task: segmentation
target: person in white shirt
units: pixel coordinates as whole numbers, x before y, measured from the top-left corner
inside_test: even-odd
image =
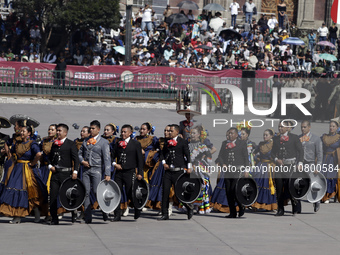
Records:
[[[323,41],[327,41],[327,37],[329,32],[327,26],[326,28],[325,23],[322,23],[322,27],[319,27],[317,31],[319,35],[319,42]],[[321,49],[323,50],[324,47],[322,45]]]
[[[93,61],[93,65],[99,65],[101,62],[101,57],[96,53],[98,52],[94,52]]]
[[[278,22],[274,14],[271,16],[271,19],[269,19],[267,24],[270,29],[270,32],[275,28],[278,23]]]
[[[256,7],[252,0],[248,0],[250,1],[245,3],[243,8],[246,18],[245,22],[251,24],[252,20],[253,12],[254,12],[254,8]]]
[[[144,30],[146,26],[148,31],[153,31],[152,24],[152,14],[153,10],[149,5],[145,5],[145,7],[143,11],[143,14],[141,28],[143,30]]]
[[[236,21],[238,13],[238,11],[240,7],[236,0],[233,0],[233,4],[232,2],[230,6],[231,18],[231,26],[234,28],[236,28]]]

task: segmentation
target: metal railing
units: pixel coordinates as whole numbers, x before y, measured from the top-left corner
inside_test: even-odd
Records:
[[[179,91],[184,90],[187,84],[193,84],[197,87],[205,88],[209,90],[209,86],[214,87],[214,84],[230,84],[240,87],[247,78],[192,76],[169,74],[127,74],[122,76],[116,73],[75,72],[50,70],[38,70],[20,69],[17,74],[13,69],[0,69],[0,93],[36,95],[66,95],[78,97],[86,96],[89,97],[105,97],[112,98],[116,97],[133,98],[175,100]],[[272,83],[271,79],[261,79],[255,78],[249,84],[254,87],[254,102],[259,103],[269,103]]]

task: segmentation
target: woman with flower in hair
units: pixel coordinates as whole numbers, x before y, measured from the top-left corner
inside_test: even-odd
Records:
[[[200,133],[201,127],[194,127],[191,131],[191,137],[189,145],[191,161],[193,165],[193,168],[198,175],[203,179],[204,184],[202,188],[200,196],[197,199],[193,204],[197,210],[199,214],[205,214],[211,212],[209,190],[211,189],[210,180],[210,176],[209,167],[212,163],[212,157],[209,148],[201,141],[206,138]]]
[[[340,161],[340,134],[337,133],[337,129],[339,128],[339,123],[335,120],[331,120],[329,127],[329,133],[325,134],[321,137],[323,145],[323,152],[324,154],[323,159],[322,166],[327,165],[327,172],[323,172],[327,180],[327,191],[321,202],[328,203],[331,198],[334,198],[335,202],[337,198],[340,202],[340,194],[339,190],[340,186],[339,172],[337,169],[339,165]]]
[[[256,161],[256,171],[252,171],[252,176],[256,182],[258,186],[258,196],[256,202],[251,207],[258,209],[262,209],[270,211],[277,209],[276,194],[275,188],[273,182],[273,170],[275,165],[271,158],[271,152],[273,145],[273,141],[274,131],[271,129],[267,129],[264,131],[263,138],[264,140],[258,145],[254,152]]]
[[[8,168],[2,184],[3,188],[0,198],[0,214],[10,217],[15,217],[9,223],[15,224],[20,223],[22,218],[28,216],[33,209],[36,217],[35,222],[40,222],[40,213],[38,208],[40,208],[47,197],[47,192],[46,187],[40,178],[37,167],[35,167],[41,155],[39,147],[37,143],[31,139],[32,133],[32,127],[26,125],[26,121],[21,121],[19,125],[21,141],[13,143],[9,154],[13,164]],[[15,153],[15,157],[11,158]]]

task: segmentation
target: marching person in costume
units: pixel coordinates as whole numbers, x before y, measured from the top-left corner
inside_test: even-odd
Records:
[[[317,171],[317,166],[322,166],[323,154],[323,149],[322,142],[319,136],[315,135],[316,134],[311,133],[311,122],[306,120],[301,122],[301,129],[302,133],[299,137],[304,151],[304,162],[303,160],[304,167],[308,166],[307,170],[312,171],[312,170]],[[319,210],[320,206],[320,201],[313,204],[315,213]]]
[[[170,125],[170,139],[168,140],[166,145],[161,152],[161,157],[162,163],[164,167],[165,172],[163,177],[162,196],[162,217],[158,220],[169,220],[169,200],[170,190],[171,186],[175,183],[180,175],[186,170],[189,174],[192,170],[192,165],[190,162],[190,153],[187,141],[179,136],[180,127],[175,124]],[[190,204],[183,203],[187,210],[187,214],[189,221],[193,215],[193,206]]]
[[[204,135],[203,138],[200,131],[202,128],[200,127],[194,127],[191,131],[191,137],[189,145],[191,161],[192,162],[194,171],[203,179],[204,184],[202,188],[200,196],[197,199],[193,204],[197,210],[199,214],[205,214],[211,212],[210,203],[210,195],[209,197],[210,189],[210,175],[209,168],[212,164],[212,156],[209,149],[202,141],[204,139]]]
[[[194,115],[188,112],[189,113],[185,113],[185,116],[186,120],[181,121],[179,124],[180,129],[179,134],[186,140],[188,140],[190,137],[190,131],[192,128],[194,124],[192,120],[192,119]]]
[[[10,138],[8,135],[1,133],[0,134],[0,180],[1,180],[4,173],[4,167],[6,156],[6,149],[5,147],[7,142]],[[11,124],[6,118],[2,117],[0,117],[0,128],[8,128],[12,125]],[[1,195],[1,191],[0,189],[0,193]]]
[[[41,164],[40,170],[42,179],[47,186],[49,186],[48,180],[49,181],[51,177],[50,172],[47,166],[48,166],[48,159],[51,149],[53,143],[57,136],[57,125],[55,124],[51,124],[48,129],[48,136],[43,138],[42,141],[39,146],[40,146],[40,150],[42,151],[42,156],[40,160]]]
[[[59,124],[57,127],[57,139],[53,143],[48,159],[48,167],[52,174],[50,182],[50,213],[52,217],[51,225],[58,225],[59,223],[57,211],[57,199],[59,192],[60,186],[64,181],[66,179],[72,175],[72,179],[77,179],[78,170],[79,166],[79,160],[77,148],[75,142],[67,138],[69,127],[65,124]],[[76,215],[74,211],[72,211],[72,222],[75,222],[76,218]]]
[[[147,207],[160,210],[161,208],[162,194],[162,181],[164,173],[164,167],[160,159],[160,154],[166,144],[168,138],[169,140],[170,136],[169,138],[170,131],[170,127],[168,124],[164,129],[164,137],[160,137],[157,142],[155,146],[156,152],[153,157],[152,160],[155,164],[151,171],[149,185],[150,192],[149,199],[146,205],[146,207]],[[172,213],[172,207],[173,203],[171,200],[169,203],[169,215],[173,214]],[[169,196],[171,197],[174,195],[172,194]]]
[[[100,121],[95,120],[90,123],[90,129],[91,137],[86,138],[83,143],[78,153],[79,160],[84,167],[83,170],[83,181],[85,185],[86,189],[86,196],[84,204],[85,210],[85,223],[92,223],[92,216],[90,198],[90,193],[91,188],[96,195],[98,185],[102,179],[102,173],[104,168],[105,180],[109,181],[111,176],[111,164],[109,142],[105,139],[100,136]],[[109,215],[103,212],[103,220],[107,221]]]
[[[0,198],[0,213],[6,216],[15,217],[9,223],[20,223],[22,218],[28,216],[33,209],[35,213],[35,222],[40,222],[40,216],[39,207],[43,205],[43,202],[47,200],[47,192],[46,187],[39,176],[38,171],[35,167],[41,155],[38,144],[31,139],[32,133],[32,127],[26,125],[26,120],[19,123],[21,142],[16,142],[12,146],[10,151],[10,158],[13,164],[7,169],[2,185],[4,185]],[[16,158],[11,158],[11,157],[15,153]]]
[[[85,139],[89,137],[91,135],[90,132],[90,127],[88,126],[84,126],[81,130],[80,134],[80,138],[76,138],[74,141],[76,145],[78,153],[79,153],[80,148],[82,145]],[[96,198],[92,190],[91,189],[90,196],[91,204],[94,209],[96,209],[98,208],[98,204],[96,200]],[[77,177],[81,180],[82,180],[84,166],[81,163],[79,166],[78,173]],[[82,219],[84,218],[84,209],[82,206],[81,212],[77,219],[81,220]]]
[[[125,186],[125,190],[127,195],[127,199],[130,199],[132,202],[132,192],[133,182],[136,177],[139,180],[143,179],[143,157],[142,153],[141,144],[137,141],[131,138],[132,133],[133,129],[131,125],[123,125],[121,131],[121,138],[117,140],[114,148],[112,157],[115,162],[112,163],[116,170],[114,181],[116,182],[120,189],[123,194],[123,185]],[[115,218],[111,221],[121,221],[121,209],[119,205],[115,211]],[[140,216],[140,210],[134,207],[134,219],[138,219]],[[137,168],[137,174],[135,173]]]
[[[274,131],[271,129],[266,129],[263,134],[263,141],[259,143],[257,147],[254,152],[256,161],[256,166],[255,170],[251,173],[258,186],[259,191],[258,196],[256,202],[251,207],[258,209],[262,209],[270,211],[278,209],[277,208],[276,193],[273,181],[273,169],[270,167],[274,167],[274,163],[271,158],[271,154],[273,143]]]
[[[86,126],[84,126],[81,131],[80,134],[80,138],[77,138],[73,141],[77,144],[76,145],[78,152],[83,143],[85,139],[89,137],[90,135],[90,127]],[[79,172],[79,177],[83,177],[80,175],[83,174]]]
[[[149,183],[149,178],[151,173],[149,170],[154,166],[154,162],[152,160],[153,157],[157,152],[155,148],[158,141],[157,137],[153,136],[154,130],[154,129],[150,123],[147,122],[142,124],[139,130],[140,134],[140,135],[135,138],[137,141],[141,143],[143,158],[144,156],[144,174],[143,178]]]
[[[252,128],[249,122],[247,120],[244,127],[244,123],[238,124],[237,127],[238,130],[240,135],[240,139],[244,141],[246,141],[249,160],[250,166],[254,166],[255,164],[254,157],[254,153],[253,153],[256,147],[256,144],[249,139],[250,133]]]
[[[339,181],[339,173],[338,168],[340,160],[340,134],[337,133],[337,129],[339,128],[339,123],[335,120],[331,120],[329,127],[329,133],[322,136],[323,152],[323,157],[322,166],[327,165],[325,173],[324,169],[323,172],[327,180],[327,190],[326,194],[322,200],[325,203],[329,203],[330,198],[338,199],[340,202]]]
[[[249,166],[249,162],[247,150],[247,145],[245,141],[238,139],[238,131],[235,127],[228,129],[227,136],[227,140],[222,142],[222,145],[218,157],[216,161],[221,167],[228,168],[229,166],[236,167],[237,171],[236,172],[228,171],[225,173],[224,178],[226,194],[230,210],[230,214],[225,218],[237,218],[237,211],[235,203],[237,203],[239,208],[238,216],[240,217],[244,215],[244,208],[237,199],[235,191],[237,179],[240,177],[240,168],[242,167]]]
[[[298,136],[289,132],[291,128],[292,123],[288,121],[281,121],[278,128],[280,135],[273,137],[273,146],[271,156],[272,160],[275,162],[276,166],[283,167],[283,169],[274,173],[274,179],[276,190],[277,196],[278,210],[275,216],[284,216],[284,210],[285,190],[286,192],[290,189],[288,187],[290,175],[296,166],[298,170],[302,170],[303,166],[304,152],[300,141]],[[301,213],[301,204],[300,200],[293,199],[289,191],[289,196],[291,200],[292,206],[292,214]],[[289,171],[285,171],[286,168]]]

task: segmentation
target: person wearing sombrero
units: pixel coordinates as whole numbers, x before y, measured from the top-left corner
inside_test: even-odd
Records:
[[[47,191],[46,187],[41,179],[36,166],[41,154],[38,144],[31,139],[32,133],[32,127],[27,125],[25,120],[23,121],[18,121],[20,130],[21,142],[17,142],[12,145],[9,155],[12,160],[12,165],[7,169],[3,184],[4,186],[0,198],[0,213],[9,217],[15,217],[9,222],[13,224],[20,223],[22,218],[30,215],[31,211],[34,210],[35,216],[35,222],[40,222],[40,214],[39,209],[42,209],[42,205],[47,199]]]
[[[118,137],[116,136],[119,131],[119,126],[118,126],[113,123],[108,123],[104,128],[104,134],[101,136],[110,142],[110,152],[111,154]],[[128,203],[126,196],[125,188],[123,188],[123,193],[121,199],[121,205],[120,203],[121,208],[124,212],[123,211],[123,216],[127,216],[129,212]],[[113,166],[111,166],[111,178],[114,179],[115,174],[115,170]],[[91,197],[91,204],[92,202],[92,201],[96,201],[96,199],[93,195],[93,194],[92,190],[90,195]],[[97,201],[96,204],[97,206]]]
[[[180,134],[186,140],[188,140],[190,137],[190,131],[193,127],[194,123],[193,123],[192,119],[194,115],[192,114],[188,111],[185,115],[186,120],[184,120],[179,123],[180,129],[179,135]]]
[[[55,124],[51,124],[48,129],[48,136],[44,137],[39,145],[40,150],[42,153],[42,155],[40,159],[40,175],[42,180],[46,186],[49,193],[50,189],[50,183],[52,175],[52,173],[48,167],[48,160],[54,140],[57,138],[57,125]],[[58,200],[58,214],[61,214],[65,212],[65,210],[60,204]],[[46,216],[45,221],[46,221],[50,220],[50,216]]]
[[[122,126],[121,133],[121,138],[116,142],[111,156],[113,160],[112,164],[116,170],[114,180],[119,187],[122,194],[123,192],[123,186],[125,186],[126,195],[128,200],[129,198],[132,202],[132,195],[133,183],[136,178],[139,180],[143,179],[143,157],[141,145],[139,142],[131,138],[132,133],[133,129],[131,125],[126,124]],[[121,209],[119,205],[115,211],[115,216],[111,221],[121,221]],[[140,216],[140,210],[135,207],[134,210],[134,219],[137,220]]]
[[[111,168],[110,149],[109,142],[105,139],[101,137],[99,133],[101,126],[99,120],[93,120],[90,124],[90,129],[91,137],[86,138],[83,143],[78,153],[80,163],[84,166],[83,173],[83,181],[85,185],[86,189],[86,196],[84,204],[85,210],[85,218],[83,222],[88,224],[92,222],[92,217],[90,195],[91,189],[96,194],[98,185],[102,179],[103,174],[105,174],[105,180],[108,181],[111,179]],[[108,221],[108,215],[102,211],[104,221]]]

